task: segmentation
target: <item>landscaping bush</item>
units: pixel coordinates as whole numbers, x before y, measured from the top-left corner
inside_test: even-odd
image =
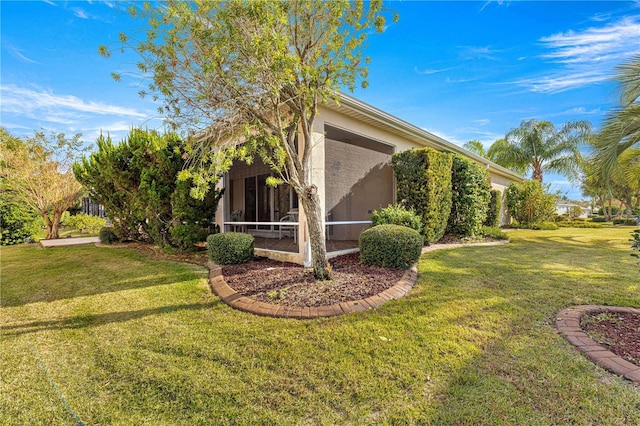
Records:
[[[617,218],[613,219],[613,225],[635,226],[639,223],[634,219]]]
[[[208,233],[198,224],[191,224],[188,223],[184,224],[180,224],[170,227],[171,241],[173,246],[184,251],[188,251],[193,249],[196,243],[201,242],[206,240]]]
[[[450,154],[440,152],[430,148],[403,151],[392,156],[392,163],[397,183],[397,202],[408,209],[413,209],[420,218],[422,225],[422,233],[427,243],[434,243],[444,235],[451,209],[451,169],[452,159]]]
[[[181,142],[178,135],[133,129],[125,140],[118,144],[112,143],[111,139],[100,136],[97,141],[98,150],[89,157],[74,165],[74,175],[87,189],[92,200],[103,205],[110,216],[114,231],[121,240],[150,241],[163,247],[175,247],[190,250],[192,241],[200,239],[192,231],[198,234],[211,227],[222,191],[212,188],[202,201],[190,197],[191,181],[178,181],[178,173],[184,169],[186,160],[180,153]],[[180,226],[178,230],[172,232],[172,226]],[[189,225],[188,230],[181,225]]]
[[[555,215],[555,203],[557,196],[546,193],[541,183],[532,179],[531,181],[515,182],[510,184],[506,191],[507,193],[507,206],[510,216],[519,223],[521,227],[529,228],[531,224],[537,224],[552,220]]]
[[[593,222],[598,222],[600,223],[605,222],[607,221],[605,216],[599,216],[597,215],[591,218],[592,223]]]
[[[456,154],[452,158],[451,178],[452,194],[451,209],[446,232],[463,237],[473,237],[481,234],[483,224],[486,219],[491,197],[488,172],[476,162]]]
[[[112,228],[108,227],[104,227],[100,229],[99,234],[99,239],[102,244],[113,244],[117,242],[119,242],[119,240],[118,236],[114,233]]]
[[[408,210],[402,206],[398,205],[389,205],[389,206],[373,212],[371,218],[372,226],[376,226],[386,224],[391,224],[405,226],[420,232],[422,228],[420,217],[418,217],[413,209]]]
[[[209,257],[211,260],[219,264],[235,264],[248,262],[254,258],[254,237],[250,234],[231,232],[226,233],[212,234],[207,237],[207,245]]]
[[[568,214],[571,220],[574,220],[578,218],[583,214],[583,209],[579,206],[570,206],[568,210]]]
[[[604,216],[607,211],[608,212],[609,212],[611,216],[613,216],[617,215],[619,211],[619,207],[613,206],[609,207],[606,207],[606,212],[605,211],[602,207],[597,210],[597,214],[601,216]]]
[[[565,222],[561,222],[556,224],[557,226],[562,227],[584,228],[602,228],[602,224],[598,223],[589,222],[581,221],[567,221]]]
[[[493,239],[498,240],[508,240],[508,237],[506,233],[502,231],[499,227],[495,227],[483,226],[482,231],[482,236]]]
[[[490,199],[487,211],[487,215],[484,224],[487,227],[499,227],[500,223],[500,215],[502,204],[502,193],[497,190],[490,190]]]
[[[99,232],[106,224],[106,219],[96,216],[81,213],[73,216],[69,216],[65,218],[63,224],[67,227],[79,230],[82,233],[95,234]]]
[[[399,269],[406,269],[416,263],[420,256],[423,243],[423,238],[420,233],[414,230],[403,226],[395,225],[379,225],[364,231],[360,236],[359,242],[361,263]]]
[[[554,222],[565,222],[569,220],[569,218],[567,214],[563,214],[559,215],[556,215],[554,218]]]
[[[18,244],[31,241],[38,232],[41,225],[44,225],[44,219],[23,203],[12,199],[4,192],[0,192],[0,245],[4,246]]]
[[[529,224],[526,228],[526,229],[539,230],[556,230],[558,229],[558,225],[552,222],[536,222],[538,223]]]

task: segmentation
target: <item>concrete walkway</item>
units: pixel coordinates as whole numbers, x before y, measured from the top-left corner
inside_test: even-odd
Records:
[[[41,240],[40,245],[44,248],[62,247],[78,245],[92,244],[99,243],[99,237],[80,237],[78,238],[65,238],[49,240]]]

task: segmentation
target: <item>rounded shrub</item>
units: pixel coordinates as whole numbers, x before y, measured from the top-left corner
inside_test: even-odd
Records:
[[[219,264],[235,264],[248,262],[254,258],[254,237],[250,234],[231,232],[226,233],[212,234],[207,237],[207,245],[209,257],[211,260]]]
[[[391,224],[404,226],[420,232],[422,228],[422,224],[420,218],[413,209],[407,209],[400,205],[389,205],[389,206],[373,212],[371,218],[372,226],[376,226],[386,224]]]
[[[407,227],[398,225],[387,224],[376,226],[366,230],[360,235],[359,243],[361,260],[362,263],[367,264],[399,269],[407,269],[419,259],[424,240],[420,233]]]
[[[108,227],[102,227],[99,232],[99,239],[102,244],[113,244],[119,241],[119,239],[117,235],[113,232],[112,228]]]

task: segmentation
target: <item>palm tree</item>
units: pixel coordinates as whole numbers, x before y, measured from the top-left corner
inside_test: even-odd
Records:
[[[616,77],[621,87],[620,106],[609,114],[605,121],[602,129],[596,140],[596,160],[600,166],[604,176],[610,176],[617,168],[621,168],[629,185],[635,188],[640,188],[640,55],[636,55],[630,60],[617,68],[618,73]]]
[[[486,152],[484,148],[484,145],[478,140],[470,140],[463,145],[463,148],[475,154],[484,158],[486,158]]]
[[[588,142],[591,128],[590,122],[584,121],[574,121],[565,123],[560,129],[556,129],[552,122],[532,119],[522,121],[519,127],[508,132],[504,139],[497,140],[490,148],[487,154],[488,158],[501,165],[520,173],[532,172],[532,179],[542,182],[544,171],[552,171],[566,175],[571,179],[577,179],[582,158],[579,148]]]

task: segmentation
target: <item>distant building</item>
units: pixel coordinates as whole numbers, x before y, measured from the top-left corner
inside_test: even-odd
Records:
[[[561,215],[565,214],[569,214],[572,207],[579,207],[583,212],[577,217],[583,218],[587,218],[592,212],[592,207],[584,207],[577,204],[571,203],[556,203],[556,214]]]
[[[96,216],[103,218],[107,218],[104,206],[100,204],[95,202],[88,197],[82,197],[82,207],[81,212],[84,214]]]

